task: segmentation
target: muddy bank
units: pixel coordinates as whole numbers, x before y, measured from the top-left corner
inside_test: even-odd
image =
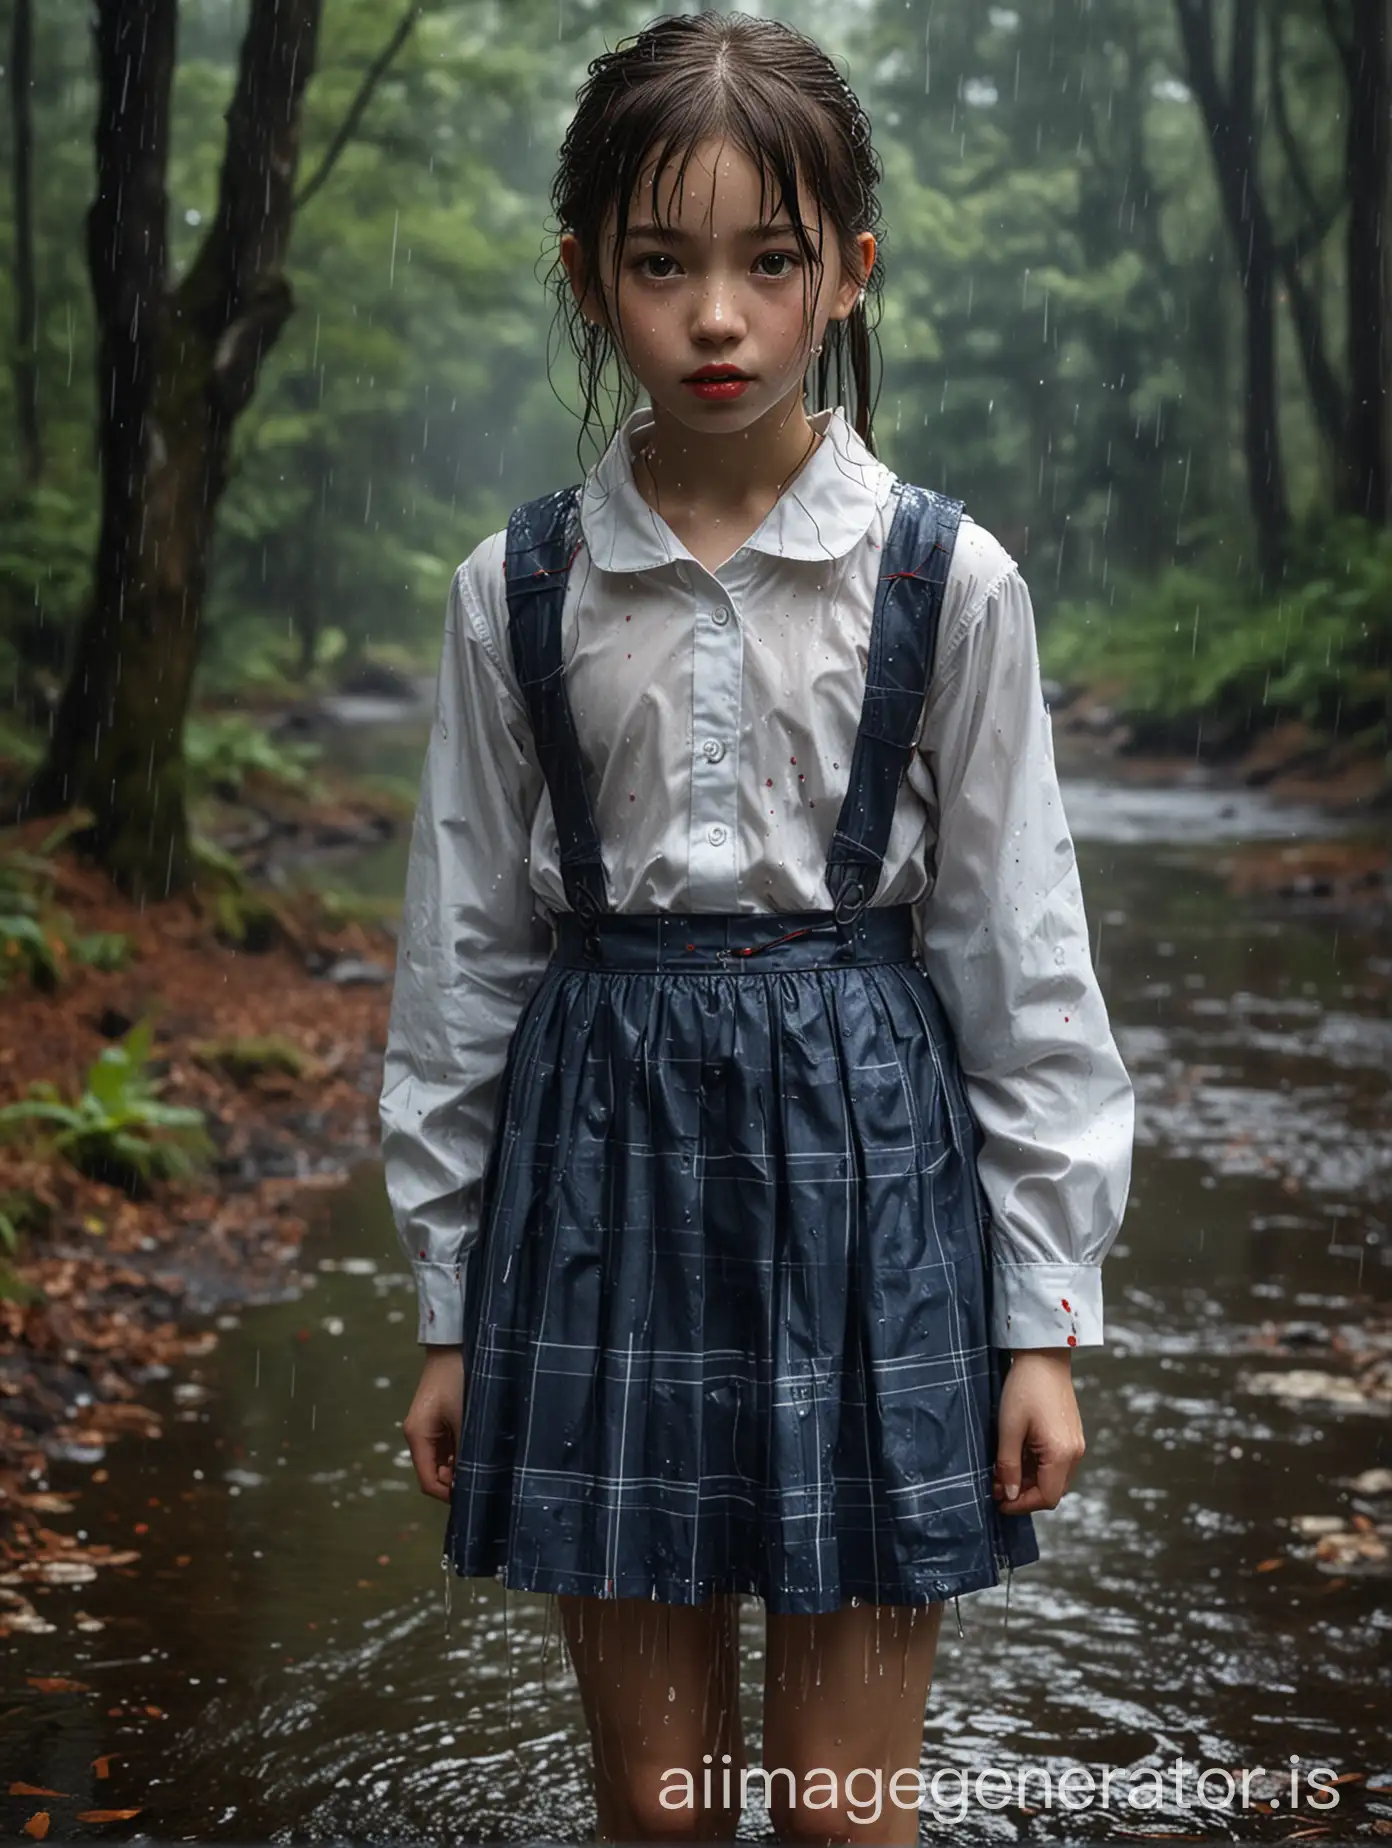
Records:
[[[1291,911],[1377,923],[1392,916],[1392,771],[1384,757],[1345,741],[1317,738],[1299,721],[1278,725],[1237,747],[1214,737],[1185,751],[1156,748],[1122,720],[1101,693],[1076,691],[1050,681],[1045,688],[1053,717],[1056,758],[1061,773],[1149,787],[1198,787],[1212,791],[1260,791],[1273,802],[1321,809],[1347,827],[1337,838],[1292,843],[1264,840],[1234,846],[1217,865],[1233,896]]]
[[[275,1299],[316,1209],[316,1190],[332,1189],[378,1145],[377,1103],[395,944],[386,925],[312,894],[259,889],[184,898],[140,911],[69,850],[51,861],[51,896],[80,933],[119,932],[132,944],[126,967],[105,970],[66,960],[56,990],[41,993],[18,973],[4,994],[5,1031],[0,1050],[0,1105],[19,1100],[40,1080],[75,1099],[94,1060],[142,1018],[154,1019],[150,1074],[163,1102],[201,1109],[213,1150],[204,1171],[187,1179],[149,1182],[141,1198],[87,1175],[26,1139],[0,1141],[0,1205],[20,1231],[0,1319],[0,1631],[40,1624],[25,1587],[82,1581],[102,1566],[128,1567],[139,1550],[84,1546],[51,1526],[51,1516],[74,1513],[73,1501],[46,1492],[48,1465],[58,1458],[98,1465],[90,1481],[105,1482],[107,1448],[121,1435],[160,1436],[160,1420],[142,1401],[142,1390],[217,1345],[217,1332],[198,1322],[223,1305]],[[281,853],[340,843],[345,834],[389,835],[402,824],[393,809],[343,794],[315,813],[279,805],[271,838]],[[34,850],[52,822],[8,832],[4,849]],[[244,860],[266,850],[252,840]]]

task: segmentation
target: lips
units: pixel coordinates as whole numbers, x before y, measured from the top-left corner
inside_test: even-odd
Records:
[[[752,382],[749,376],[730,366],[707,366],[683,380],[693,395],[713,401],[731,400],[742,395]]]

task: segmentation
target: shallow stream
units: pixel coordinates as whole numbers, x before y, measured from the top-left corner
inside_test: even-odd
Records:
[[[1150,791],[1066,781],[1102,986],[1138,1095],[1138,1142],[1128,1219],[1107,1266],[1107,1345],[1074,1363],[1089,1451],[1073,1492],[1037,1522],[1044,1559],[995,1590],[948,1608],[925,1728],[925,1771],[1118,1769],[1108,1808],[1067,1809],[1027,1782],[1032,1809],[959,1809],[951,1780],[941,1783],[943,1833],[957,1841],[1096,1840],[1179,1832],[1195,1839],[1269,1839],[1324,1825],[1338,1839],[1392,1816],[1389,1579],[1321,1563],[1288,1524],[1292,1515],[1349,1515],[1348,1478],[1390,1463],[1388,1404],[1271,1396],[1247,1385],[1259,1370],[1342,1370],[1326,1344],[1387,1311],[1392,1180],[1392,945],[1330,922],[1259,912],[1226,896],[1213,864],[1233,838],[1295,840],[1328,827],[1321,819],[1204,787]],[[135,1807],[134,1819],[85,1831],[134,1839],[587,1839],[593,1826],[584,1725],[547,1599],[453,1580],[449,1625],[440,1550],[446,1510],[418,1493],[399,1432],[418,1370],[412,1291],[373,1163],[339,1194],[301,1254],[299,1297],[220,1318],[221,1344],[187,1379],[151,1388],[168,1423],[162,1441],[130,1440],[109,1455],[111,1481],[79,1502],[89,1537],[140,1547],[139,1565],[42,1598],[53,1633],[10,1639],[4,1775],[71,1794],[53,1813]],[[1262,1765],[1251,1793],[1280,1799],[1276,1811],[1204,1808],[1192,1796],[1198,1770]],[[1354,1774],[1333,1810],[1289,1801],[1291,1758]],[[745,1730],[756,1763],[763,1621],[753,1602],[743,1609]],[[354,736],[353,755],[418,766],[420,727],[373,727]],[[400,889],[401,841],[361,870],[374,890]],[[1159,1808],[1126,1805],[1144,1766],[1166,1771]],[[1298,1356],[1250,1349],[1260,1332],[1294,1324]],[[30,1679],[66,1675],[81,1689],[41,1693]],[[77,1486],[91,1470],[63,1464],[49,1486]],[[1183,1803],[1174,1796],[1175,1759],[1189,1766]],[[751,1808],[742,1833],[764,1835],[767,1818]],[[10,1797],[14,1826],[40,1804]]]

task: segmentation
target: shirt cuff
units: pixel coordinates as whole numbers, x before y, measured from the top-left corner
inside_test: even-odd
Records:
[[[1100,1264],[1039,1264],[996,1261],[993,1265],[992,1342],[997,1348],[1014,1349],[1099,1346],[1103,1344],[1103,1306]]]
[[[414,1261],[412,1266],[418,1301],[418,1343],[425,1345],[462,1345],[464,1328],[463,1303],[469,1260],[467,1255],[457,1263]]]

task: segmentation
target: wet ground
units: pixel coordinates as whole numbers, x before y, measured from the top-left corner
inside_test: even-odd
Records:
[[[925,1729],[925,1772],[1026,1771],[1025,1807],[962,1806],[948,1774],[923,1833],[960,1842],[1098,1840],[1161,1834],[1256,1841],[1322,1828],[1329,1838],[1392,1832],[1389,1580],[1368,1564],[1322,1561],[1291,1516],[1392,1517],[1387,1496],[1358,1497],[1347,1482],[1391,1461],[1389,1404],[1370,1397],[1286,1399],[1258,1390],[1262,1371],[1351,1370],[1332,1344],[1359,1344],[1388,1299],[1392,1139],[1392,945],[1344,925],[1256,910],[1228,899],[1211,866],[1232,838],[1301,838],[1329,824],[1243,795],[1066,784],[1102,984],[1138,1094],[1138,1143],[1128,1220],[1107,1264],[1107,1346],[1074,1362],[1089,1451],[1073,1492],[1037,1522],[1044,1559],[996,1589],[949,1607]],[[399,1431],[418,1370],[411,1288],[374,1167],[366,1166],[303,1252],[299,1299],[223,1317],[221,1343],[190,1378],[161,1385],[166,1437],[109,1453],[110,1481],[81,1498],[90,1536],[139,1549],[139,1563],[38,1599],[53,1632],[9,1639],[3,1775],[62,1795],[7,1797],[7,1833],[46,1808],[55,1834],[131,1839],[587,1839],[592,1826],[584,1726],[547,1599],[447,1578],[440,1564],[445,1509],[417,1492]],[[1257,1767],[1250,1793],[1277,1808],[1206,1808],[1193,1794],[1201,1769]],[[1067,1808],[1043,1784],[1071,1767],[1115,1768],[1109,1807]],[[752,1602],[744,1610],[746,1732],[756,1761],[763,1625]],[[401,878],[401,843],[366,871],[378,890]],[[1331,1808],[1303,1780],[1319,1766],[1345,1778]],[[54,1469],[55,1490],[90,1477],[91,1463]],[[1256,1344],[1294,1323],[1285,1354]],[[91,1810],[133,1812],[111,1823],[73,1821]],[[767,1822],[751,1808],[741,1832],[757,1840]],[[418,766],[419,732],[399,750]]]

